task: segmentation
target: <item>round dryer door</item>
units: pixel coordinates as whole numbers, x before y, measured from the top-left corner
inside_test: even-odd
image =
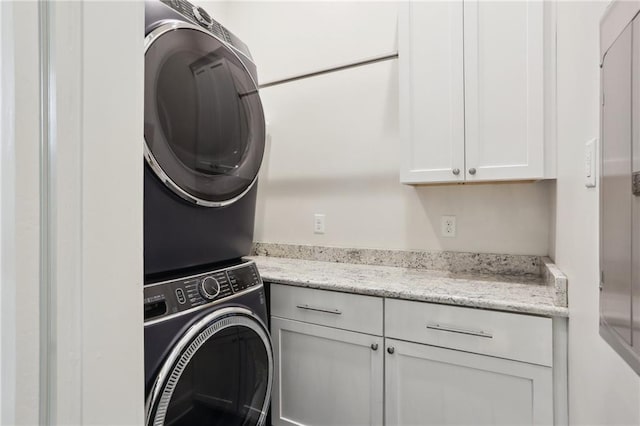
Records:
[[[255,183],[264,152],[265,140],[265,124],[263,110],[256,83],[248,70],[237,54],[223,42],[201,28],[187,23],[175,22],[158,27],[145,38],[145,95],[144,116],[145,158],[158,177],[177,195],[198,205],[215,207],[227,205],[242,197]]]
[[[271,341],[262,323],[255,319],[248,310],[241,308],[224,308],[207,316],[192,327],[178,343],[159,372],[147,401],[147,426],[173,425],[178,426],[196,426],[200,425],[221,426],[253,426],[265,424],[273,376],[273,361]]]

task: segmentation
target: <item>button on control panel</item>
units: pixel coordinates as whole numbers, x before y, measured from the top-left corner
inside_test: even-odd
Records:
[[[153,320],[212,303],[216,303],[222,300],[250,290],[253,287],[261,286],[262,282],[254,262],[250,261],[236,266],[212,271],[179,279],[147,284],[144,289],[145,321]]]
[[[181,288],[177,288],[175,292],[176,292],[176,296],[179,303],[180,304],[185,304],[186,302],[186,298],[184,292],[185,291]]]

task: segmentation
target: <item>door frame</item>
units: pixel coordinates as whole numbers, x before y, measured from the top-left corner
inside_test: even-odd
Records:
[[[142,308],[143,263],[142,217],[143,163],[142,144],[133,142],[142,140],[144,3],[140,2],[0,2],[0,204],[0,327],[3,336],[0,354],[0,424],[142,424],[144,417],[143,317]],[[117,175],[105,172],[105,163],[117,166]]]

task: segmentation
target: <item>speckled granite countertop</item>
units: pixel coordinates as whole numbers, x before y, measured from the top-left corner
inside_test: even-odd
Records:
[[[455,272],[388,266],[328,262],[263,256],[249,257],[255,261],[264,281],[314,288],[385,297],[489,309],[547,316],[568,317],[568,308],[558,303],[566,294],[558,296],[557,286],[544,276],[512,276],[493,274]]]

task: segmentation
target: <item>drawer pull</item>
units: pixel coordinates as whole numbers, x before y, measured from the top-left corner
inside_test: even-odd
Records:
[[[326,313],[338,315],[340,315],[343,313],[339,310],[335,309],[327,309],[309,306],[309,305],[304,304],[302,305],[297,305],[297,308],[305,310],[307,310]]]
[[[426,329],[432,329],[432,330],[448,332],[468,335],[487,338],[493,338],[493,334],[483,331],[479,331],[462,329],[444,326],[437,324],[429,324]]]

